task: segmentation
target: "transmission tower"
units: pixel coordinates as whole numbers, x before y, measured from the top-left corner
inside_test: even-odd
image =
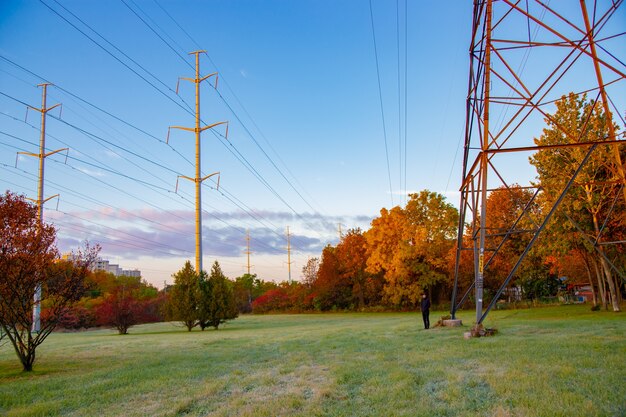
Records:
[[[623,57],[618,58],[611,50],[623,51],[625,34],[623,24],[617,12],[624,1],[595,1],[590,8],[584,0],[573,2],[555,2],[550,6],[539,0],[520,1],[506,0],[474,0],[462,182],[454,285],[451,306],[452,319],[474,289],[476,305],[476,325],[481,324],[511,281],[523,260],[556,210],[590,156],[598,146],[613,146],[616,182],[625,183],[624,167],[617,147],[626,141],[616,135],[611,123],[608,137],[602,142],[583,142],[568,134],[571,143],[564,145],[538,146],[532,141],[533,135],[538,135],[546,119],[559,126],[550,116],[550,109],[558,99],[571,92],[595,96],[594,105],[601,106],[605,115],[617,115],[625,126],[622,116],[626,94],[626,68]],[[558,199],[539,219],[534,218],[536,226],[533,230],[521,230],[518,225],[521,219],[528,218],[530,203],[513,223],[505,230],[489,230],[486,225],[490,215],[486,205],[488,194],[496,188],[514,189],[520,187],[508,179],[519,176],[519,166],[528,166],[528,157],[531,153],[548,148],[556,149],[579,147],[587,152],[572,175],[568,177]],[[490,263],[496,258],[501,247],[511,236],[519,233],[529,233],[529,239],[522,253],[514,263],[506,278],[485,309],[483,285]],[[463,251],[472,251],[474,280],[459,300],[459,265]],[[495,236],[501,237],[501,243],[496,248],[485,248],[486,239]],[[528,188],[536,188],[531,203],[541,191],[531,183]],[[622,100],[619,104],[611,99],[611,95]],[[525,68],[532,68],[532,74],[526,74]],[[472,241],[466,246],[464,236]],[[622,194],[626,199],[626,186]]]
[[[41,113],[40,141],[39,152],[38,154],[27,152],[19,152],[17,153],[35,157],[39,159],[38,191],[37,200],[29,199],[37,204],[38,216],[38,222],[40,229],[43,224],[43,205],[49,200],[58,196],[58,193],[52,196],[44,199],[44,180],[45,158],[59,152],[68,150],[68,148],[64,148],[45,153],[46,125],[46,116],[49,111],[61,105],[60,103],[47,108],[47,88],[50,83],[45,83],[37,85],[42,88],[42,103],[41,108],[37,108],[30,106],[27,107]],[[40,332],[41,296],[42,287],[38,285],[35,289],[32,332]]]
[[[228,122],[224,121],[201,127],[200,100],[200,83],[215,75],[216,79],[215,88],[217,88],[217,72],[212,73],[203,77],[200,76],[200,62],[199,55],[207,52],[203,50],[198,51],[190,52],[189,55],[195,55],[195,78],[180,77],[178,81],[183,80],[189,81],[195,83],[195,127],[193,128],[178,126],[170,126],[170,128],[178,129],[195,133],[195,152],[196,156],[195,177],[179,176],[177,179],[176,191],[178,188],[178,179],[183,178],[191,181],[195,183],[195,253],[195,266],[197,274],[202,271],[202,215],[201,192],[201,185],[203,181],[215,175],[218,175],[218,189],[219,187],[219,171],[202,177],[201,162],[201,134],[204,130],[211,129],[222,124],[226,124],[226,138],[228,135]],[[178,83],[176,90],[178,94]],[[168,136],[167,143],[169,140],[169,129]]]
[[[246,246],[247,248],[245,252],[247,256],[247,274],[250,275],[250,270],[251,266],[250,261],[250,254],[252,253],[250,250],[250,237],[249,230],[247,230],[246,239]]]
[[[291,260],[291,248],[290,239],[291,235],[290,232],[289,227],[288,225],[286,230],[287,244],[287,249],[286,247],[288,258],[287,264],[288,266],[288,281],[290,285],[292,281],[291,276],[291,264],[293,263]]]

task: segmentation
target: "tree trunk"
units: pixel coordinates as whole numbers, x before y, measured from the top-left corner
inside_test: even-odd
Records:
[[[615,312],[621,311],[617,297],[616,292],[616,287],[614,283],[613,276],[610,267],[608,263],[604,257],[604,251],[602,247],[596,245],[596,249],[600,254],[599,258],[601,267],[605,277],[608,287],[613,310]],[[600,236],[600,231],[597,217],[596,213],[593,213],[593,221],[594,229],[596,236]]]
[[[616,292],[618,305],[621,305],[622,301],[622,297],[620,289],[620,281],[618,276],[614,274]]]
[[[598,302],[597,294],[595,290],[595,287],[593,281],[590,267],[586,256],[583,256],[583,259],[587,273],[588,278],[592,293],[593,301],[593,307],[597,306]]]
[[[16,350],[21,363],[23,367],[23,372],[29,372],[33,370],[33,365],[35,361],[35,348],[31,346],[28,346],[24,349]]]
[[[597,282],[598,282],[598,289],[600,293],[602,304],[602,306],[604,310],[608,310],[608,305],[606,297],[606,291],[604,283],[603,275],[600,272],[597,262],[594,260],[592,261],[595,270]]]
[[[604,258],[600,258],[601,263],[604,274],[609,291],[611,304],[614,312],[618,312],[621,311],[619,303],[616,292],[616,287],[614,281],[613,276],[611,272],[610,267]]]
[[[357,290],[359,306],[359,310],[363,309],[365,305],[364,296],[364,281],[366,280],[361,277],[357,280],[358,292]]]

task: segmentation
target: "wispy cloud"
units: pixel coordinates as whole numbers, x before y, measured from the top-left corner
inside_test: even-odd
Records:
[[[49,220],[55,224],[59,231],[59,249],[63,251],[74,249],[84,240],[100,244],[109,256],[119,256],[129,259],[150,256],[161,258],[176,257],[193,257],[195,250],[195,229],[193,212],[181,210],[173,211],[159,211],[150,209],[132,210],[114,210],[105,208],[98,210],[66,213],[50,212]],[[284,212],[261,211],[254,213],[254,219],[247,213],[234,211],[229,213],[208,213],[203,216],[203,251],[206,256],[235,257],[243,256],[246,245],[247,232],[251,239],[251,250],[260,255],[276,255],[285,253],[287,242],[286,225],[291,225],[290,240],[293,251],[317,257],[327,243],[335,243],[338,238],[338,225],[366,228],[371,220],[370,216],[325,216],[318,214],[305,213],[298,216]]]
[[[102,171],[96,170],[92,170],[81,167],[77,167],[76,169],[81,172],[88,175],[98,177],[104,177],[105,175]]]

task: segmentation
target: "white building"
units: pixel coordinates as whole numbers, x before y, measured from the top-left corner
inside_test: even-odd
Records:
[[[117,264],[112,264],[108,259],[98,258],[95,263],[93,270],[96,271],[104,271],[115,275],[116,276],[141,277],[141,271],[137,269],[127,270],[123,269]],[[71,259],[72,254],[67,254],[62,257],[65,259]]]

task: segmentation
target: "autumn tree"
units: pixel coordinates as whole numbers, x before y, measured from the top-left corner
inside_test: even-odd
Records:
[[[618,241],[626,226],[624,200],[620,198],[621,188],[614,155],[610,145],[600,145],[594,151],[576,178],[576,182],[562,202],[547,232],[551,236],[550,243],[555,252],[564,253],[576,246],[584,248],[589,254],[599,289],[606,288],[614,311],[620,311],[619,280],[607,260],[608,248],[593,242]],[[547,126],[535,143],[541,146],[606,141],[609,134],[609,124],[613,123],[612,118],[604,113],[601,106],[595,101],[571,93],[556,102],[556,112],[545,119]],[[537,151],[529,160],[537,169],[539,183],[543,189],[542,202],[547,208],[553,205],[567,181],[582,162],[588,150],[588,145],[562,148],[548,148]],[[614,124],[615,131],[620,128]]]
[[[390,210],[383,209],[380,216],[372,221],[372,227],[365,234],[367,245],[367,271],[371,273],[383,273],[385,281],[384,294],[388,303],[399,306],[415,307],[422,291],[429,290],[435,292],[441,288],[447,279],[447,256],[453,244],[457,229],[458,213],[454,207],[445,201],[444,196],[425,190],[411,196],[405,208],[395,207]]]
[[[22,197],[8,191],[0,197],[0,252],[0,323],[4,332],[11,343],[25,371],[31,371],[36,358],[36,350],[54,329],[69,306],[81,297],[85,289],[85,278],[100,248],[87,245],[73,257],[73,261],[62,261],[58,259],[58,252],[55,246],[56,232],[55,228],[39,220],[36,206],[29,203]],[[36,288],[41,288],[41,325],[38,332],[33,329],[33,309],[35,305],[34,296]]]
[[[314,284],[317,278],[317,273],[318,275],[320,261],[318,257],[314,257],[308,259],[306,264],[302,267],[302,282],[306,287],[311,288]]]
[[[382,208],[380,216],[372,220],[371,227],[365,234],[367,245],[367,271],[371,273],[380,273],[384,275],[385,283],[383,291],[386,301],[392,304],[399,305],[406,303],[415,303],[419,296],[419,286],[408,277],[408,271],[405,258],[406,248],[409,243],[404,236],[407,221],[404,211],[401,207],[397,206],[389,210]]]
[[[131,288],[118,287],[102,301],[104,302],[97,308],[98,325],[110,326],[118,330],[119,335],[123,335],[127,334],[130,327],[143,321],[143,304],[140,300],[136,298],[136,292]]]
[[[190,261],[186,261],[182,269],[173,275],[174,283],[170,289],[168,302],[166,308],[166,315],[169,320],[180,321],[190,332],[198,323],[198,314],[200,290],[199,285],[199,278]]]
[[[336,254],[339,265],[339,273],[342,279],[346,280],[351,284],[353,296],[357,302],[360,310],[365,306],[365,298],[367,281],[371,274],[366,271],[367,263],[367,242],[360,228],[350,229],[342,238],[336,248]]]
[[[531,189],[512,184],[508,186],[503,186],[490,192],[486,202],[488,216],[486,220],[487,235],[485,242],[486,247],[496,251],[487,251],[484,288],[491,294],[495,293],[506,279],[515,264],[527,246],[532,236],[530,232],[536,230],[540,216],[540,208]],[[555,290],[557,286],[556,278],[544,260],[546,252],[541,249],[541,245],[536,245],[527,255],[509,284],[509,288],[516,287],[522,290],[521,296],[532,299],[555,295]],[[509,294],[509,300],[513,299]]]
[[[207,279],[205,272],[201,273],[200,286],[200,292],[198,310],[198,323],[202,330],[209,326],[213,327],[217,330],[220,324],[224,323],[228,320],[235,319],[238,315],[237,304],[233,292],[232,284],[223,273],[218,262],[216,260],[212,266],[210,274]]]
[[[312,290],[314,294],[314,305],[318,310],[341,309],[345,309],[350,307],[352,299],[352,289],[349,280],[342,278],[340,268],[340,262],[337,256],[337,248],[327,245],[323,250],[316,280]]]

